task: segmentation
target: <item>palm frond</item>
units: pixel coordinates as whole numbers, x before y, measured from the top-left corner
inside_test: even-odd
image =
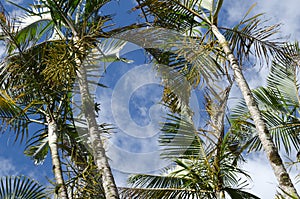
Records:
[[[195,20],[194,14],[190,12],[190,9],[194,8],[198,1],[176,1],[170,0],[166,1],[156,0],[139,0],[139,6],[135,9],[142,8],[144,9],[146,15],[153,16],[154,14],[154,24],[159,27],[162,27],[184,31],[192,29],[194,27],[199,25],[199,22]]]
[[[223,191],[227,191],[225,192],[228,193],[228,194],[232,199],[239,198],[257,199],[261,199],[253,194],[249,193],[245,191],[240,190],[231,188],[227,188]]]
[[[10,53],[17,49],[20,53],[30,47],[36,45],[37,42],[42,42],[42,38],[50,38],[53,34],[57,34],[57,32],[52,30],[54,27],[49,10],[44,5],[39,2],[35,2],[30,8],[26,8],[16,4],[10,1],[10,3],[18,7],[26,12],[25,15],[18,17],[17,22],[12,26],[16,27],[12,30],[11,34],[13,34],[13,41],[9,42],[7,48],[9,53]]]
[[[200,85],[209,84],[222,76],[224,72],[222,68],[216,60],[209,47],[204,46],[204,47],[198,45],[199,41],[172,30],[169,30],[161,28],[148,28],[146,29],[140,29],[127,31],[116,35],[114,37],[131,42],[143,47],[154,57],[158,74],[162,79],[165,87],[163,101],[174,113],[180,113],[182,108],[184,108],[188,106],[190,98],[190,93],[193,87],[195,88]],[[189,111],[191,116],[193,111]]]
[[[204,198],[198,196],[205,195],[209,195],[209,191],[208,193],[204,193],[207,191],[202,190],[196,191],[197,187],[189,187],[189,182],[181,177],[177,177],[148,175],[137,175],[130,177],[129,182],[134,184],[134,188],[121,188],[121,196],[128,197],[138,198],[142,197],[159,198],[182,198],[189,197]]]
[[[185,119],[184,116],[179,116],[169,115],[166,122],[163,125],[161,129],[162,133],[159,138],[160,143],[163,148],[162,156],[166,158],[174,157],[178,158],[188,156],[199,156],[199,152],[201,151],[202,147],[202,142],[198,134],[190,120]]]
[[[2,177],[0,180],[0,194],[1,198],[13,199],[17,198],[28,199],[44,199],[48,198],[45,192],[45,187],[39,184],[35,181],[25,176],[5,176],[7,177]]]
[[[215,166],[212,166],[210,160],[203,158],[193,159],[195,158],[187,158],[185,159],[177,159],[174,161],[175,165],[173,165],[168,168],[160,175],[139,174],[129,177],[129,183],[133,186],[130,188],[121,188],[121,194],[124,198],[130,196],[134,198],[142,197],[159,198],[180,198],[184,197],[201,198],[217,198],[216,182],[218,179]],[[232,194],[248,194],[243,189],[245,185],[243,181],[242,184],[238,178],[237,180],[237,173],[239,173],[248,176],[245,172],[229,164],[227,164],[222,160],[221,176],[224,180],[224,184],[222,184],[222,191],[228,192],[232,191]],[[239,187],[237,188],[229,188],[231,187]]]
[[[256,60],[260,60],[260,64],[263,64],[263,59],[268,63],[274,57],[278,57],[279,59],[288,60],[292,58],[293,51],[286,47],[286,42],[275,37],[279,30],[280,24],[270,25],[265,25],[267,21],[260,20],[261,14],[259,14],[254,16],[247,19],[243,19],[239,24],[232,28],[227,28],[221,27],[220,29],[225,30],[225,35],[226,39],[230,42],[230,46],[232,50],[236,53],[236,55],[239,60],[241,66],[245,60],[249,61],[253,58],[250,55],[254,56]]]
[[[40,133],[37,135],[32,137],[27,141],[27,145],[24,152],[25,155],[28,156],[33,159],[35,164],[38,165],[43,164],[44,160],[45,160],[47,155],[49,151],[49,147],[48,140],[47,132],[42,132],[44,133]]]

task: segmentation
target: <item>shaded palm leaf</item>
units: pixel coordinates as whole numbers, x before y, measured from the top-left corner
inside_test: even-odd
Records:
[[[116,35],[114,37],[129,41],[143,47],[155,58],[156,68],[160,77],[162,78],[164,86],[164,91],[163,102],[175,112],[180,114],[183,109],[189,109],[188,104],[189,104],[191,89],[199,86],[199,84],[206,85],[221,77],[224,73],[224,72],[212,53],[211,48],[206,46],[202,47],[197,44],[201,41],[186,36],[175,31],[161,28],[149,28],[145,29],[139,29],[127,31]],[[190,116],[192,116],[192,111],[188,110]]]
[[[138,8],[142,7],[145,11],[145,14],[151,16],[151,15],[155,15],[155,19],[154,20],[155,25],[172,29],[180,30],[193,29],[191,28],[200,24],[196,21],[194,17],[193,13],[191,13],[189,9],[185,9],[185,6],[184,7],[180,6],[182,5],[179,1],[172,1],[150,0],[141,0],[143,1],[139,1],[139,7],[136,8]],[[187,5],[187,8],[194,8],[197,3],[197,1],[185,1],[186,4],[182,4]]]
[[[259,199],[259,197],[258,197],[253,194],[240,190],[230,188],[226,188],[225,190],[232,199],[241,198],[255,199]]]
[[[195,159],[191,158],[189,159],[179,159],[175,160],[176,166],[172,166],[166,169],[163,174],[159,176],[153,175],[135,175],[130,178],[129,181],[133,186],[132,188],[121,188],[121,194],[125,197],[131,197],[135,198],[139,197],[154,198],[183,198],[187,197],[196,198],[217,198],[216,187],[216,180],[218,180],[213,171],[215,168],[208,162],[204,159]],[[225,191],[231,194],[228,194],[234,196],[239,195],[250,196],[252,195],[242,190],[244,186],[237,178],[237,173],[248,175],[243,172],[244,171],[235,168],[231,165],[222,165],[222,178],[224,178],[225,182],[221,191]],[[239,188],[229,188],[231,187],[241,187]]]

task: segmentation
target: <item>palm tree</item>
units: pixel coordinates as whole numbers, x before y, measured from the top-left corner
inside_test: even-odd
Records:
[[[26,118],[16,117],[12,118],[10,122],[24,122],[18,123],[18,127],[15,131],[17,138],[20,134],[24,138],[25,130],[33,123],[37,123],[40,127],[27,142],[25,154],[31,157],[37,165],[43,163],[50,149],[53,166],[53,171],[55,178],[55,189],[60,198],[68,198],[70,185],[64,179],[68,174],[63,174],[63,164],[61,156],[64,156],[72,160],[72,168],[77,169],[77,174],[68,175],[69,179],[77,178],[82,181],[83,177],[79,173],[92,165],[92,163],[87,161],[93,159],[87,148],[80,142],[80,137],[75,127],[71,105],[72,105],[71,99],[72,95],[73,84],[68,82],[75,82],[75,72],[72,64],[65,63],[64,67],[60,67],[61,71],[57,68],[58,64],[61,60],[57,58],[56,53],[66,53],[66,46],[60,42],[49,42],[43,44],[43,48],[31,48],[22,52],[22,57],[18,54],[12,56],[2,64],[1,73],[6,75],[1,75],[1,84],[16,101],[16,104],[24,109],[19,112],[26,114]],[[93,182],[101,183],[101,180],[94,180]],[[30,57],[30,62],[25,61]],[[102,128],[103,132],[108,131]],[[51,85],[49,89],[46,88]]]
[[[43,1],[33,6],[33,9],[25,9],[28,17],[26,23],[21,23],[16,30],[16,26],[8,26],[2,25],[7,40],[9,41],[8,52],[10,54],[16,53],[23,59],[23,52],[34,49],[38,50],[56,43],[65,44],[66,52],[56,54],[52,54],[52,59],[59,59],[52,63],[52,67],[48,67],[44,72],[45,78],[47,82],[45,89],[51,89],[52,79],[61,80],[61,74],[67,75],[70,80],[75,80],[72,78],[77,78],[79,90],[81,95],[82,108],[89,132],[89,138],[93,152],[94,160],[101,174],[106,198],[118,198],[118,193],[108,161],[105,152],[100,134],[102,133],[97,124],[93,100],[90,93],[89,82],[87,77],[89,71],[88,67],[100,59],[107,58],[100,48],[101,43],[100,38],[107,38],[111,34],[102,30],[106,28],[111,16],[101,16],[100,10],[109,0],[96,0],[66,1],[62,0],[58,1],[50,0],[48,1]],[[55,132],[56,122],[54,115],[50,115],[46,118],[48,123],[52,126]],[[42,54],[41,58],[33,67],[38,70],[40,64],[47,61],[42,59],[46,55]],[[64,91],[64,88],[59,87],[51,90],[58,92]],[[73,81],[65,82],[69,88],[73,86]],[[26,63],[30,61],[28,57],[24,59]],[[115,54],[116,61],[121,59]],[[70,63],[72,64],[71,69],[67,69]],[[6,25],[6,19],[1,22]],[[51,65],[52,60],[50,59],[48,64]],[[58,49],[64,47],[57,45]],[[119,44],[114,50],[121,46]],[[70,96],[67,94],[65,100]],[[118,29],[112,32],[121,31]],[[96,54],[97,57],[91,56]],[[55,134],[53,134],[54,138],[56,139]],[[74,70],[76,74],[73,76]],[[73,73],[69,74],[70,70]],[[16,61],[8,59],[10,61]]]
[[[15,198],[22,199],[44,199],[49,198],[45,192],[45,187],[44,187],[35,181],[25,176],[5,176],[0,178],[0,197],[4,199],[17,199]]]
[[[145,14],[152,15],[154,25],[167,28],[174,29],[181,32],[192,31],[196,28],[201,29],[199,37],[200,45],[207,46],[209,45],[214,47],[217,54],[226,58],[230,64],[231,68],[234,73],[234,78],[238,85],[241,91],[254,122],[260,140],[279,183],[279,187],[286,193],[299,197],[286,170],[278,151],[273,142],[271,136],[263,119],[260,111],[255,101],[248,84],[244,76],[241,68],[245,59],[249,59],[249,54],[254,49],[255,56],[261,59],[265,58],[268,61],[270,54],[275,55],[284,60],[290,58],[282,43],[266,40],[277,32],[278,25],[265,27],[261,27],[261,21],[257,15],[248,19],[244,18],[237,26],[232,29],[228,28],[223,28],[218,25],[218,15],[222,7],[223,0],[217,1],[206,0],[200,1],[177,1],[143,0],[138,2],[139,4],[138,8],[142,8]],[[220,29],[225,31],[224,36],[221,32]]]
[[[62,54],[66,52],[65,48],[68,47],[62,42],[55,42],[43,43],[38,46],[27,48],[28,44],[25,37],[24,46],[20,45],[20,37],[26,36],[26,27],[18,33],[13,31],[14,25],[10,20],[8,15],[6,15],[6,20],[0,24],[8,42],[8,52],[9,54],[2,64],[1,71],[1,86],[8,91],[10,96],[16,100],[16,104],[23,109],[22,113],[26,114],[27,118],[14,117],[14,121],[22,121],[16,130],[16,139],[22,134],[22,140],[27,129],[30,124],[35,123],[42,125],[41,130],[38,130],[38,134],[32,138],[33,142],[27,147],[28,149],[25,153],[33,158],[36,164],[42,163],[50,149],[54,175],[59,194],[61,198],[68,198],[67,189],[64,182],[60,157],[58,147],[59,140],[68,136],[66,131],[64,136],[61,134],[70,120],[72,116],[71,110],[70,95],[75,77],[75,70],[72,64],[70,66],[71,61],[64,61],[65,65],[61,67],[61,71],[57,70],[62,59],[57,57],[53,52],[57,52]],[[14,48],[18,48],[18,52],[13,51]]]
[[[22,112],[28,117],[24,119],[17,117],[13,120],[20,121],[24,121],[15,132],[17,137],[20,135],[24,136],[28,127],[33,123],[37,123],[41,128],[33,138],[37,140],[28,146],[28,151],[24,152],[28,155],[32,155],[37,164],[43,161],[49,150],[50,149],[55,179],[60,191],[58,191],[61,198],[68,198],[67,190],[64,181],[62,171],[62,167],[59,152],[58,145],[60,138],[67,137],[67,133],[62,137],[63,127],[67,125],[70,120],[70,106],[69,93],[71,89],[65,85],[73,85],[68,83],[69,79],[65,75],[63,78],[65,82],[61,82],[57,83],[55,76],[46,76],[42,74],[51,68],[52,71],[55,64],[55,60],[51,60],[48,56],[47,60],[44,55],[50,46],[44,46],[45,50],[37,49],[32,49],[27,51],[23,51],[21,56],[18,54],[12,55],[2,64],[1,71],[1,84],[3,88],[5,88],[11,97],[16,100],[16,104],[22,108]],[[51,88],[47,87],[51,81]],[[30,58],[30,62],[25,60]],[[45,59],[40,63],[40,59]],[[56,91],[60,89],[60,92]]]

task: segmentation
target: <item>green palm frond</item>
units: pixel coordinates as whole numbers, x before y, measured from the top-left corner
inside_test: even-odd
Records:
[[[225,56],[219,48],[210,41],[214,41],[214,37],[210,33],[210,25],[217,25],[217,17],[222,5],[223,1],[201,1],[197,0],[191,1],[178,1],[142,0],[137,8],[143,8],[146,14],[154,18],[153,23],[156,27],[164,27],[183,32],[185,31],[192,32],[196,27],[199,33],[195,35],[201,39],[200,45],[213,44],[216,51],[216,55],[220,56]],[[247,17],[254,6],[252,6],[238,25],[231,28],[219,26],[219,29],[224,30],[226,38],[229,42],[231,49],[233,50],[241,65],[246,60],[250,61],[250,55],[254,55],[262,64],[262,60],[266,60],[268,62],[272,57],[276,56],[286,60],[291,59],[294,53],[291,49],[286,47],[284,41],[278,41],[278,38],[275,38],[275,34],[278,33],[279,24],[271,25],[265,25],[265,21],[261,19],[261,14],[250,17]],[[207,9],[208,6],[202,6],[203,2],[212,4],[212,9]]]
[[[134,43],[140,46],[142,46],[154,57],[156,65],[155,67],[164,84],[164,91],[163,102],[175,113],[180,113],[182,109],[187,107],[189,103],[191,90],[199,86],[210,84],[224,75],[224,71],[223,70],[212,53],[212,48],[209,46],[202,47],[197,44],[201,41],[186,36],[175,31],[161,28],[149,28],[145,29],[130,30],[114,36],[114,37],[126,40]],[[191,116],[193,111],[189,111]]]
[[[49,146],[48,141],[47,132],[41,132],[43,133],[37,132],[40,133],[32,137],[27,141],[27,145],[24,152],[25,155],[28,156],[33,159],[35,164],[38,165],[43,164],[44,160],[45,160],[47,155],[49,151]]]
[[[7,177],[2,177],[0,180],[0,198],[7,199],[17,199],[15,198],[22,199],[44,199],[48,198],[45,192],[45,187],[39,184],[35,181],[25,176],[5,176]]]
[[[199,156],[199,153],[202,149],[202,141],[190,120],[185,118],[182,116],[169,115],[166,122],[163,125],[161,129],[162,133],[159,138],[160,143],[163,148],[162,156],[166,158],[170,158],[174,157],[178,158],[188,156]]]
[[[106,25],[104,24],[112,18],[109,15],[105,16],[100,16],[100,10],[109,0],[88,0],[86,1],[49,1],[45,2],[46,7],[49,9],[53,20],[57,27],[63,27],[74,36],[76,37],[80,35],[87,35],[83,39],[88,41],[88,43],[94,42],[96,38],[104,35],[102,30]]]
[[[215,1],[209,0],[170,0],[166,1],[156,0],[139,0],[139,5],[135,9],[142,8],[144,14],[146,18],[148,15],[150,19],[154,17],[153,21],[151,21],[155,26],[159,26],[182,31],[191,30],[195,27],[203,25],[199,20],[203,21],[204,23],[211,24],[217,24],[219,13],[224,0]]]
[[[154,22],[156,26],[170,28],[170,29],[183,30],[191,29],[194,27],[200,25],[198,24],[200,23],[195,20],[195,16],[191,13],[189,9],[195,7],[197,3],[197,1],[185,1],[182,3],[178,3],[181,1],[176,1],[170,0],[166,1],[156,0],[143,0],[139,1],[139,7],[136,8],[138,8],[142,7],[144,10],[146,15],[148,16],[155,15],[155,17]]]
[[[21,109],[18,108],[16,102],[9,96],[5,90],[1,90],[0,93],[0,114],[2,118],[12,118],[18,116],[18,115],[21,116]]]
[[[229,196],[233,199],[240,198],[255,199],[261,199],[253,194],[249,193],[245,191],[240,190],[231,188],[225,188],[226,194],[227,192]]]
[[[130,196],[134,198],[142,197],[151,198],[180,198],[184,197],[201,198],[217,198],[217,194],[216,187],[218,178],[215,172],[215,167],[210,164],[211,162],[206,159],[198,159],[190,158],[188,159],[176,159],[173,164],[160,175],[138,174],[129,178],[129,182],[132,186],[132,188],[121,188],[121,195],[125,198]],[[224,191],[234,195],[245,195],[252,196],[242,189],[248,184],[240,181],[237,177],[237,174],[248,176],[245,172],[229,164],[222,164],[221,175],[225,182],[220,191]]]
[[[8,44],[7,48],[9,53],[13,52],[15,50],[23,51],[30,47],[35,45],[39,42],[41,42],[43,38],[49,38],[58,33],[53,30],[54,26],[49,10],[44,6],[38,2],[34,2],[31,8],[26,8],[14,3],[15,2],[8,1],[12,4],[25,11],[25,14],[17,19],[19,24],[13,24],[16,28],[12,30],[13,40]]]
[[[125,188],[121,188],[121,196],[128,197],[138,198],[142,197],[149,198],[175,198],[179,197],[180,198],[192,197],[200,198],[201,194],[200,191],[196,191],[197,187],[189,187],[189,181],[180,177],[170,176],[140,175],[134,175],[129,179],[129,183],[134,184],[134,187],[129,189]]]
[[[5,131],[12,132],[18,132],[22,131],[24,133],[22,134],[27,134],[27,129],[22,129],[21,126],[25,126],[28,121],[27,115],[23,112],[22,107],[19,107],[17,101],[12,98],[7,92],[6,89],[1,91],[0,92],[0,118],[1,124],[0,131],[3,132],[7,132]],[[21,136],[21,141],[23,138],[23,136]]]

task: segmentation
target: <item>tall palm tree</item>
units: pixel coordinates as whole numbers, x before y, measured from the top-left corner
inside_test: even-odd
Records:
[[[40,164],[46,158],[49,149],[50,151],[58,195],[62,198],[68,198],[68,192],[65,184],[64,179],[59,151],[59,143],[70,135],[67,128],[69,124],[73,122],[72,116],[70,99],[73,86],[75,79],[75,69],[68,53],[68,46],[64,43],[60,41],[53,41],[28,48],[27,43],[31,36],[26,34],[26,27],[18,32],[14,32],[11,27],[16,28],[9,18],[6,14],[6,20],[1,23],[3,33],[8,41],[8,52],[9,54],[2,64],[1,71],[1,86],[8,91],[10,96],[16,100],[16,104],[23,109],[22,113],[26,114],[27,118],[23,118],[17,117],[13,119],[16,121],[25,121],[17,127],[16,134],[17,139],[21,133],[23,139],[26,130],[32,123],[36,123],[40,125],[41,129],[37,131],[37,135],[34,135],[25,153],[33,158],[36,164]],[[65,54],[66,52],[66,57],[58,57],[56,53]],[[36,21],[32,20],[28,26],[35,25]],[[64,66],[59,66],[61,61],[64,61]],[[18,47],[18,52],[13,50]],[[25,42],[22,46],[22,38]],[[25,35],[25,39],[21,37]],[[76,143],[75,140],[72,144]]]
[[[199,45],[205,45],[209,44],[214,47],[219,56],[224,56],[228,61],[234,73],[234,77],[241,91],[254,122],[260,140],[263,148],[266,153],[280,187],[286,193],[299,197],[288,174],[276,147],[273,142],[271,136],[263,119],[260,111],[255,101],[248,84],[242,72],[242,67],[245,59],[249,59],[249,53],[253,51],[258,58],[268,60],[270,54],[275,55],[283,59],[289,59],[289,52],[285,51],[282,44],[275,41],[269,41],[268,38],[277,32],[278,25],[263,27],[257,15],[248,19],[244,19],[233,29],[220,27],[218,23],[218,16],[223,4],[223,0],[215,1],[210,0],[196,1],[179,1],[141,0],[138,7],[143,9],[145,15],[152,15],[154,19],[153,23],[159,27],[171,28],[182,32],[191,31],[196,28],[201,30],[198,36],[201,42]],[[221,34],[220,28],[226,33]]]
[[[48,51],[50,46],[44,46],[46,49],[33,49],[22,52],[22,56],[17,55],[12,55],[2,64],[1,71],[1,84],[3,88],[5,88],[11,97],[16,100],[16,104],[22,108],[22,112],[28,117],[24,119],[17,117],[13,120],[20,121],[18,120],[24,121],[15,132],[17,137],[20,135],[24,135],[26,130],[32,123],[36,123],[42,128],[38,130],[38,134],[33,138],[38,138],[29,148],[27,154],[32,156],[36,163],[40,163],[45,157],[50,149],[53,167],[53,171],[59,192],[60,198],[68,198],[67,189],[64,182],[58,144],[62,137],[66,137],[68,132],[64,135],[62,135],[64,126],[66,126],[71,119],[69,94],[72,88],[66,86],[71,84],[67,81],[73,81],[74,77],[69,78],[61,74],[65,82],[57,82],[56,76],[45,76],[43,73],[50,69],[53,70],[53,65],[57,64],[55,61],[45,57],[45,51]],[[51,81],[51,88],[48,87]],[[45,59],[40,63],[40,59]],[[26,60],[30,57],[30,61]],[[55,46],[57,44],[51,44]]]

